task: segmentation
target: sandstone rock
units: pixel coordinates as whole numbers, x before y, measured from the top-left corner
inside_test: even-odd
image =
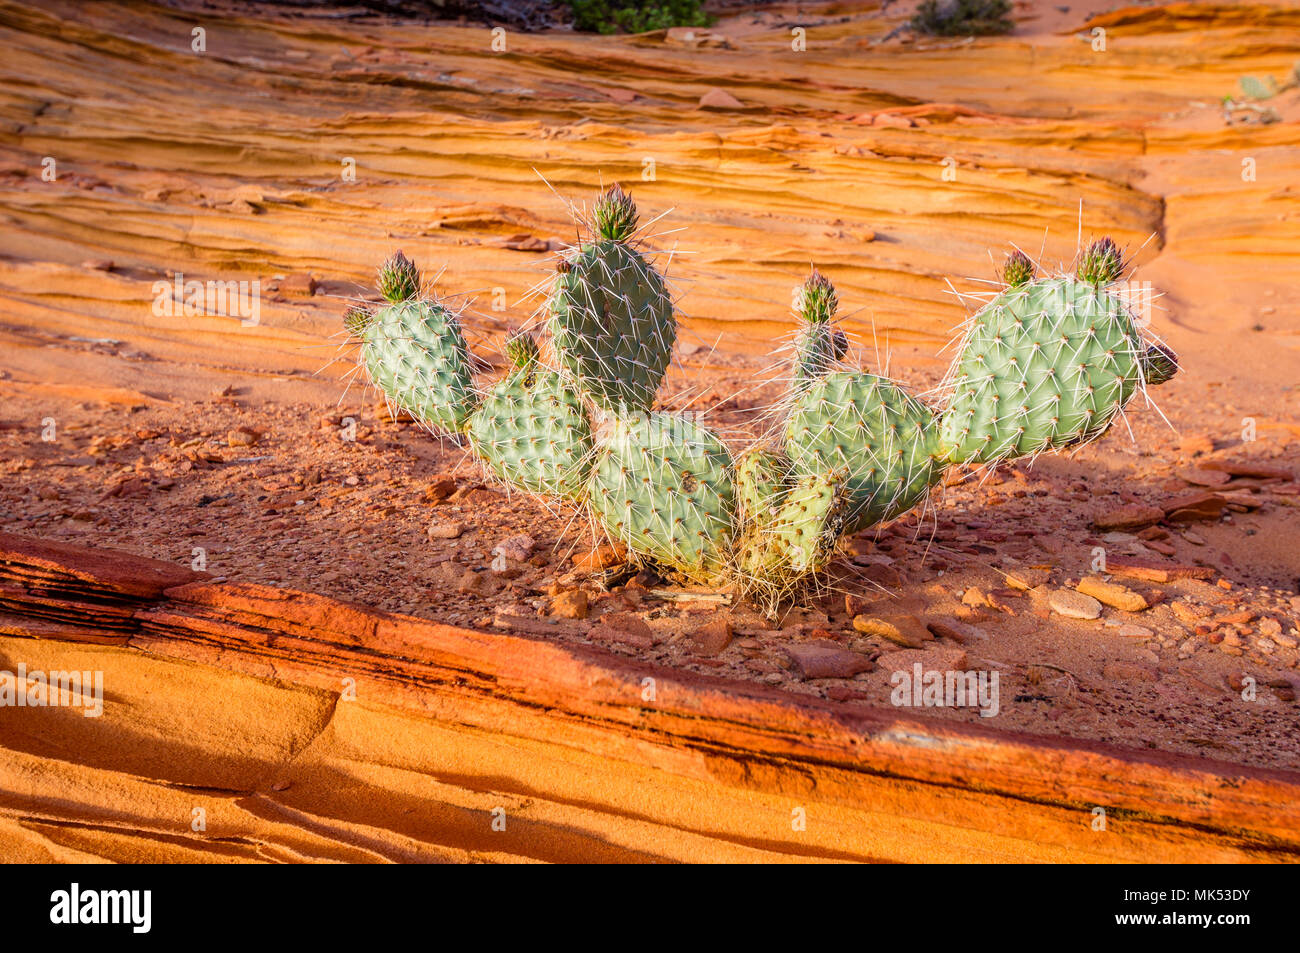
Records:
[[[1054,611],[1065,617],[1084,620],[1096,619],[1100,616],[1102,607],[1100,602],[1088,595],[1070,589],[1058,589],[1049,596],[1049,604]]]
[[[1207,471],[1218,471],[1233,477],[1241,477],[1267,480],[1274,479],[1289,481],[1294,480],[1294,473],[1288,468],[1259,463],[1236,461],[1205,461],[1200,464],[1201,469]]]
[[[856,631],[865,635],[879,637],[899,645],[914,648],[933,638],[932,634],[917,617],[909,615],[894,615],[887,618],[862,614],[854,617],[852,625]]]
[[[707,623],[693,632],[690,637],[696,654],[708,656],[713,656],[719,654],[730,644],[733,634],[733,629],[730,619],[724,614],[718,614]]]
[[[454,477],[444,474],[434,478],[425,489],[424,498],[426,502],[439,503],[447,499],[455,493],[457,485]]]
[[[963,650],[957,648],[934,647],[921,650],[906,650],[884,653],[876,659],[876,669],[884,673],[905,672],[911,674],[916,664],[920,662],[923,672],[937,671],[941,672],[969,670],[968,654]]]
[[[946,638],[964,645],[975,639],[986,637],[985,633],[974,626],[962,622],[955,619],[932,619],[927,622],[927,629],[937,638]]]
[[[593,573],[620,565],[626,562],[627,556],[627,549],[620,544],[603,544],[585,553],[574,557],[573,566],[575,571],[585,573]]]
[[[1095,529],[1101,532],[1116,530],[1136,530],[1158,522],[1165,516],[1165,511],[1158,507],[1142,504],[1129,504],[1108,509],[1094,517],[1092,524]]]
[[[525,534],[519,534],[508,537],[497,544],[491,551],[491,555],[504,557],[515,562],[522,562],[527,560],[531,554],[536,544],[533,538]]]
[[[731,94],[715,87],[711,88],[702,95],[699,101],[700,108],[725,109],[739,109],[744,108],[743,103]]]
[[[458,538],[464,531],[465,527],[460,522],[444,522],[435,520],[429,524],[426,530],[426,535],[431,539],[441,539],[445,540]]]
[[[1199,493],[1175,498],[1165,502],[1164,515],[1170,522],[1178,523],[1216,520],[1221,516],[1227,502],[1222,496],[1212,493]]]
[[[879,563],[870,563],[863,566],[860,573],[865,579],[886,588],[897,589],[903,585],[902,577],[898,570],[891,566]]]
[[[794,664],[799,673],[806,679],[839,678],[850,678],[859,673],[871,671],[876,667],[866,656],[845,649],[833,643],[811,642],[785,646],[784,650]]]
[[[1143,596],[1123,586],[1107,582],[1096,576],[1088,576],[1081,580],[1076,588],[1080,592],[1097,600],[1102,603],[1127,612],[1137,612],[1149,608],[1148,603]]]
[[[583,589],[571,589],[557,593],[552,600],[550,614],[558,618],[575,619],[579,620],[587,618],[589,607],[589,601],[588,594]]]
[[[1215,574],[1215,570],[1209,567],[1194,566],[1150,561],[1108,559],[1106,569],[1109,574],[1123,576],[1161,583],[1166,583],[1179,579],[1211,579]]]
[[[1007,584],[1012,588],[1025,591],[1034,589],[1047,583],[1050,577],[1050,570],[1039,567],[1020,567],[1004,571]]]
[[[1193,485],[1211,487],[1221,486],[1230,480],[1231,476],[1226,472],[1200,468],[1185,468],[1175,471],[1175,475],[1180,479]]]
[[[314,295],[317,289],[317,281],[311,274],[296,273],[288,276],[279,282],[278,290],[281,294],[298,297],[310,297]]]
[[[622,644],[639,649],[647,649],[652,647],[656,642],[654,631],[644,619],[632,612],[608,612],[600,617],[596,626],[589,632],[589,636],[595,640]]]

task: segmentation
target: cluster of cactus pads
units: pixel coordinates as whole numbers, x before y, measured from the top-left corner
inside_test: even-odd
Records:
[[[1119,249],[1107,238],[1086,248],[1073,275],[1038,276],[1031,260],[1017,250],[1006,259],[1002,290],[971,318],[937,405],[926,403],[894,381],[844,364],[849,342],[835,322],[837,297],[830,280],[814,271],[800,290],[791,372],[776,429],[738,454],[691,415],[653,409],[655,398],[670,361],[677,331],[674,306],[664,279],[636,246],[637,211],[629,195],[614,185],[596,203],[589,235],[558,262],[546,309],[550,361],[531,332],[512,333],[505,348],[512,367],[495,385],[478,385],[458,316],[422,286],[417,268],[399,252],[381,267],[379,287],[386,304],[376,309],[353,308],[344,319],[371,379],[394,403],[434,430],[462,436],[489,472],[506,485],[583,507],[597,527],[639,561],[693,583],[736,588],[768,609],[799,595],[828,565],[843,537],[900,516],[924,501],[950,466],[988,464],[1083,443],[1105,432],[1136,390],[1168,380],[1177,370],[1176,357],[1159,343],[1149,344],[1114,287],[1125,266]]]

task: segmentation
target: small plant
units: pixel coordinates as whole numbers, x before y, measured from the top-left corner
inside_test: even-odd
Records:
[[[1300,60],[1293,65],[1291,74],[1283,79],[1280,83],[1271,75],[1261,78],[1253,76],[1244,76],[1239,78],[1239,87],[1244,98],[1252,100],[1267,100],[1285,91],[1300,85]]]
[[[665,280],[636,243],[637,211],[631,197],[616,185],[598,197],[587,237],[558,260],[546,307],[551,361],[531,333],[513,332],[504,348],[512,366],[503,379],[485,388],[476,384],[458,316],[423,285],[416,266],[398,251],[380,269],[379,284],[387,303],[376,310],[350,308],[343,321],[372,380],[392,402],[435,430],[462,435],[490,473],[509,487],[577,504],[606,536],[624,545],[635,561],[696,584],[733,588],[772,611],[816,582],[846,536],[920,506],[952,465],[985,465],[1080,445],[1105,433],[1134,394],[1174,377],[1178,359],[1166,346],[1144,340],[1138,323],[1112,288],[1126,267],[1121,250],[1107,237],[1082,249],[1074,274],[1043,275],[1021,251],[1010,253],[1002,269],[1005,287],[969,320],[938,403],[926,403],[896,382],[845,363],[849,340],[834,322],[839,299],[830,280],[815,270],[800,289],[787,390],[772,431],[738,455],[693,415],[653,409],[676,339],[676,318]]]
[[[1011,3],[1007,0],[926,0],[919,7],[909,24],[917,32],[940,36],[964,36],[1004,34],[1014,29],[1014,22],[1010,19]]]
[[[661,0],[657,2],[645,2],[641,0],[570,0],[576,30],[597,32],[605,34],[623,33],[639,33],[682,26],[707,26],[713,21],[701,8],[699,0]]]

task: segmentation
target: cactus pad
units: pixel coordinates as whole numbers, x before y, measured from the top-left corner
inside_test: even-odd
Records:
[[[669,363],[676,336],[676,324],[672,302],[663,278],[647,260],[621,237],[627,232],[628,216],[635,222],[635,206],[620,192],[623,198],[597,204],[598,217],[604,208],[608,219],[597,222],[600,236],[574,250],[559,266],[549,304],[551,335],[561,366],[597,404],[608,410],[626,413],[649,410]]]
[[[902,514],[923,500],[942,472],[939,431],[933,412],[891,380],[862,372],[834,372],[811,384],[794,404],[787,423],[785,449],[792,462],[792,474],[798,477],[817,476],[844,468],[850,501],[844,527],[847,533]]]
[[[508,341],[507,352],[515,363],[513,370],[488,393],[469,421],[470,445],[496,476],[508,484],[536,493],[552,495],[576,501],[582,498],[591,464],[593,442],[589,420],[578,394],[559,374],[538,364],[536,344],[530,336],[520,335]]]
[[[412,300],[386,306],[378,311],[363,331],[363,359],[372,380],[398,406],[426,425],[454,433],[462,430],[476,402],[467,346],[457,318],[451,311],[436,302]]]
[[[589,509],[610,538],[696,580],[721,580],[727,561],[734,514],[733,460],[725,445],[711,432],[682,415],[659,412],[614,418],[611,431],[598,452],[588,489]]]
[[[1140,359],[1146,350],[1132,316],[1113,292],[1088,280],[1062,278],[1041,279],[1005,291],[974,315],[951,377],[952,401],[942,419],[942,443],[956,463],[984,463],[1082,442],[1104,432],[1143,379]],[[1104,249],[1094,255],[1091,276],[1103,275],[1114,269],[1115,257]]]

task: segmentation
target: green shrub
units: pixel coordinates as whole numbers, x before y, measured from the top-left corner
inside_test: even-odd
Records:
[[[712,19],[701,9],[700,0],[661,0],[649,2],[642,0],[570,0],[576,30],[611,34],[619,32],[639,33],[679,26],[708,26]]]
[[[909,23],[913,29],[926,34],[945,36],[963,36],[1000,34],[1010,32],[1015,26],[1010,18],[1011,4],[1008,0],[925,0]]]

